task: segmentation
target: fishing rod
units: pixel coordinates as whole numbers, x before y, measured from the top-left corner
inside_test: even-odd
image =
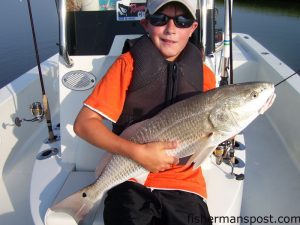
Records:
[[[215,4],[214,0],[207,0],[206,13],[207,20],[206,31],[206,47],[205,52],[206,56],[208,56],[212,55],[215,51]]]
[[[232,15],[231,17],[232,11],[232,0],[225,0],[225,18],[224,39],[224,47],[222,63],[221,75],[220,86],[224,85],[228,85],[228,78],[230,75],[230,82],[232,85],[233,81],[233,70],[232,49]]]
[[[56,9],[58,16],[59,14],[59,6],[58,1],[60,0],[55,0]]]
[[[300,71],[300,70],[298,70],[292,74],[281,81],[274,85],[275,87],[284,82],[293,76],[297,74],[299,77],[300,75],[300,74],[298,74]]]
[[[203,49],[203,45],[201,39],[202,41],[202,30],[199,28],[201,28],[200,24],[202,15],[200,14],[202,13],[200,9],[201,7],[200,1],[202,0],[197,0],[196,18],[196,20],[198,23],[199,24],[197,28],[193,33],[190,39],[191,39],[191,42],[196,44],[197,47],[201,50]],[[202,59],[204,62],[204,57]]]
[[[230,84],[233,84],[233,52],[232,47],[233,49],[232,43],[233,45],[232,40],[232,31],[233,33],[232,28],[232,6],[233,0],[228,0],[229,12],[229,33],[230,47],[229,45],[230,49],[229,48],[230,52],[229,62],[230,78]]]
[[[42,91],[42,100],[44,109],[44,113],[46,118],[48,130],[48,142],[51,142],[49,143],[56,141],[56,137],[53,132],[49,105],[48,103],[48,99],[45,90],[44,85],[41,68],[39,55],[36,38],[34,26],[32,13],[31,8],[30,0],[27,0],[29,14],[32,33],[34,45],[36,60],[38,68],[40,83]]]

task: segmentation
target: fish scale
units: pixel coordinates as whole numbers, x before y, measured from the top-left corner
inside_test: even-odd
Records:
[[[125,179],[127,180],[133,177],[138,175],[143,172],[148,172],[144,168],[132,160],[129,159],[124,157],[120,157],[119,155],[114,155],[112,159],[110,164],[108,164],[108,165],[103,172],[103,176],[101,176],[94,185],[98,186],[97,187],[97,199],[101,198],[103,194],[99,194],[109,189],[117,183],[119,183],[119,180]],[[120,165],[124,165],[121,170],[120,173],[115,173],[113,177],[111,175],[111,171],[116,170],[114,169]]]

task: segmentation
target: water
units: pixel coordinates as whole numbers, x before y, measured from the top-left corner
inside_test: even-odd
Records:
[[[27,0],[0,0],[1,4],[0,9],[0,82],[0,88],[13,80],[36,65],[35,53],[31,31],[30,22],[27,4]],[[35,27],[36,36],[40,54],[40,60],[43,61],[57,52],[59,47],[55,44],[58,43],[58,16],[56,10],[55,0],[31,0],[32,11]]]
[[[258,41],[274,54],[288,65],[295,70],[300,69],[300,1],[288,1],[248,0],[234,1],[233,24],[233,32],[247,33]],[[1,31],[0,36],[0,88],[24,73],[36,65],[31,31],[27,5],[27,0],[1,0],[0,15],[0,27]],[[58,43],[58,18],[56,10],[55,0],[31,0],[32,9],[41,62],[59,51],[56,43]],[[223,13],[222,4],[218,3],[217,5],[220,10],[219,20],[223,19]]]
[[[293,69],[297,71],[300,69],[300,1],[280,1],[272,0],[274,1],[262,0],[240,0],[233,3],[234,8],[233,15],[233,32],[245,33],[250,35],[276,56]],[[219,22],[224,16],[223,3],[221,4],[219,0],[216,6],[220,9],[218,21],[221,27],[223,22]]]

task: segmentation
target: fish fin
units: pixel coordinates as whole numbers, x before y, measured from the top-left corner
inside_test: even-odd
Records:
[[[49,209],[48,209],[46,214],[45,217],[45,224],[51,224],[53,223],[49,221],[55,221],[56,216],[62,217],[69,221],[72,221],[78,223],[89,213],[94,206],[94,203],[91,202],[87,200],[82,195],[82,191],[79,191],[75,193],[64,199],[53,206]]]
[[[95,177],[98,178],[102,173],[107,164],[109,163],[113,156],[113,154],[109,152],[104,152],[104,154],[103,155],[99,161],[99,163],[95,170]]]
[[[193,168],[196,169],[201,166],[201,165],[207,157],[211,155],[213,151],[217,148],[217,145],[215,145],[208,147],[208,148],[201,152],[201,154],[200,154],[195,158],[193,162],[194,162]]]
[[[200,145],[198,145],[196,150],[194,154],[191,156],[186,164],[186,166],[190,166],[193,162],[194,164],[194,169],[198,168],[203,162],[212,152],[217,146],[217,144],[214,144],[214,132],[207,134],[207,140],[206,140]]]
[[[66,213],[62,212],[57,212],[53,211],[50,209],[49,208],[46,212],[44,222],[45,225],[62,225],[60,224],[69,225],[76,225],[78,224],[72,216]]]
[[[183,152],[178,156],[179,158],[179,165],[186,165],[189,166],[191,163],[189,163],[189,165],[187,165],[187,163],[188,161],[194,153],[198,150],[202,143],[200,143],[197,141],[191,142],[193,141],[189,141],[190,144],[187,146],[188,150],[188,151]]]
[[[142,173],[139,175],[134,177],[133,179],[137,182],[143,185],[144,185],[149,174],[149,172],[145,172],[147,173]]]

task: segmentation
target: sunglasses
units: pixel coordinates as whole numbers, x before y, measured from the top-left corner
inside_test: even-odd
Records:
[[[191,27],[195,20],[193,18],[183,15],[172,17],[159,13],[151,15],[148,14],[146,17],[149,21],[151,25],[156,26],[162,26],[166,25],[169,21],[171,19],[173,19],[174,23],[177,28],[187,28]]]

